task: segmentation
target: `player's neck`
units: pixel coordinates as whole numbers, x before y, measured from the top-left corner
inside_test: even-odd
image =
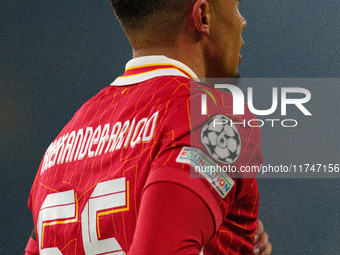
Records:
[[[163,55],[167,57],[181,62],[186,65],[199,77],[206,77],[206,62],[204,58],[202,41],[197,37],[197,33],[188,29],[188,27],[183,25],[175,30],[173,32],[169,37],[169,33],[164,33],[164,31],[144,31],[143,33],[127,34],[129,40],[133,51],[133,58],[152,55]]]

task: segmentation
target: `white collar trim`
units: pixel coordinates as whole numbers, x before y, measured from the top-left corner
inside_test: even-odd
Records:
[[[194,80],[199,81],[197,75],[187,66],[183,63],[165,56],[157,55],[151,56],[145,56],[132,59],[126,64],[126,70],[138,67],[146,66],[151,65],[172,65],[176,67],[181,69],[190,75],[190,76],[187,75],[175,68],[170,68],[158,69],[146,72],[138,73],[134,75],[126,76],[121,76],[116,79],[111,85],[116,86],[121,86],[130,85],[142,82],[156,77],[165,76],[180,76],[189,78],[193,78]]]

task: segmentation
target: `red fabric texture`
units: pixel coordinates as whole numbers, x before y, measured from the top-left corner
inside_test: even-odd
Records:
[[[26,247],[25,250],[25,255],[38,255],[39,253],[38,241],[35,240],[31,237],[30,237]]]
[[[170,254],[184,255],[193,254],[199,254],[203,246],[212,236],[214,232],[214,226],[212,214],[201,198],[189,189],[175,183],[165,182],[159,182],[148,186],[144,193],[140,210],[136,229],[129,255],[137,255],[142,254],[157,255],[161,254],[165,255]]]

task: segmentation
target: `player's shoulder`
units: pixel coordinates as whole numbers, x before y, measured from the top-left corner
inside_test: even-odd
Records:
[[[150,101],[154,102],[157,107],[161,109],[164,108],[164,114],[169,115],[174,115],[178,114],[182,112],[186,113],[189,108],[191,91],[190,86],[190,79],[186,77],[176,76],[162,76],[149,80],[147,83],[151,85],[152,83],[152,88],[148,91],[148,95],[146,95],[150,100]],[[148,87],[149,85],[145,86]]]
[[[189,78],[180,76],[163,76],[155,78],[149,81],[149,83],[152,83],[154,88],[158,93],[163,95],[169,99],[167,100],[173,100],[176,98],[189,97],[190,93],[191,82]]]

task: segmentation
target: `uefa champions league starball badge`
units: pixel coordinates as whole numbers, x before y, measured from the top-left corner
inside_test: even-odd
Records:
[[[219,114],[214,116],[205,123],[201,131],[201,141],[205,148],[212,158],[221,163],[226,164],[231,164],[237,161],[240,155],[241,151],[241,140],[239,132],[234,124],[233,126],[231,119],[225,115]]]

